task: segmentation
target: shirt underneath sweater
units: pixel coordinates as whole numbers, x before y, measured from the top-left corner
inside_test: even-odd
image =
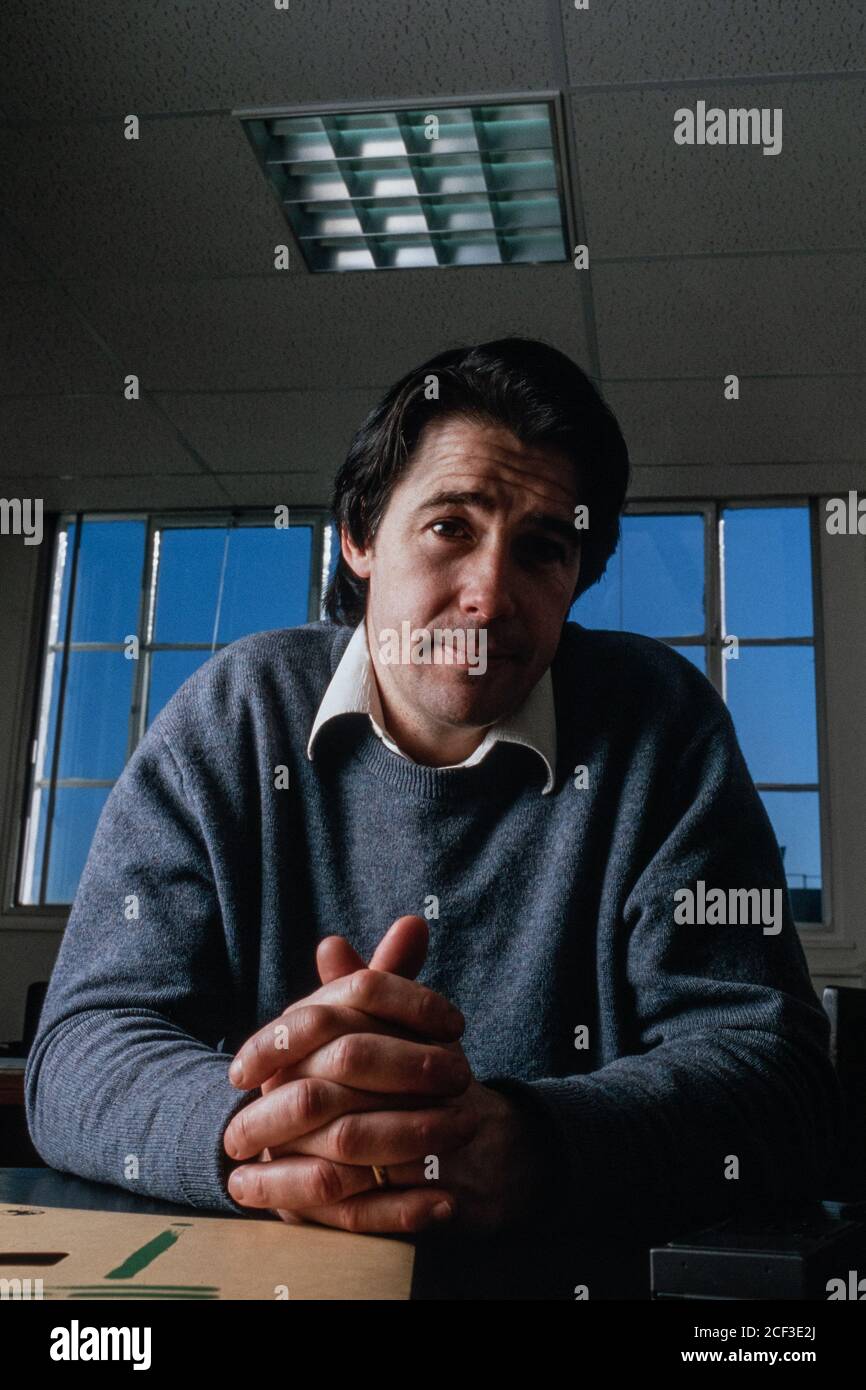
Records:
[[[454,1002],[467,1019],[463,1047],[476,1079],[508,1092],[535,1122],[555,1160],[557,1219],[578,1224],[603,1210],[635,1222],[648,1213],[670,1228],[724,1214],[743,1199],[817,1196],[835,1144],[841,1098],[828,1054],[828,1023],[812,987],[788,903],[778,935],[755,925],[677,925],[673,893],[687,887],[785,889],[781,855],[719,694],[687,660],[651,638],[566,625],[552,665],[558,748],[555,788],[544,797],[545,765],[531,749],[499,742],[477,766],[438,769],[411,762],[383,746],[363,714],[340,717],[321,730],[312,762],[305,752],[314,717],[353,630],[324,622],[254,635],[225,647],[191,677],[156,718],[109,794],[76,895],[26,1068],[26,1115],[38,1153],[56,1168],[195,1207],[243,1211],[227,1193],[222,1135],[231,1117],[260,1092],[238,1093],[226,1079],[231,1056],[252,1033],[319,986],[314,960],[318,940],[342,933],[366,960],[396,917],[416,912],[429,918],[430,949],[419,979]]]

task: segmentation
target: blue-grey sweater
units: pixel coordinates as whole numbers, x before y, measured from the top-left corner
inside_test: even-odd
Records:
[[[305,749],[314,716],[352,630],[314,623],[242,638],[213,657],[186,682],[151,725],[108,797],[75,898],[26,1070],[26,1108],[32,1139],[46,1162],[60,1169],[196,1207],[241,1211],[227,1193],[222,1135],[231,1116],[258,1093],[238,1093],[226,1079],[231,1055],[250,1034],[317,987],[314,948],[324,935],[343,933],[366,960],[396,916],[428,915],[431,948],[419,979],[452,1000],[466,1016],[464,1050],[477,1079],[510,1092],[543,1129],[561,1179],[560,1218],[577,1223],[603,1209],[675,1222],[724,1215],[743,1199],[818,1196],[840,1125],[840,1095],[828,1053],[828,1024],[811,984],[785,891],[782,931],[752,925],[677,924],[674,894],[683,887],[785,889],[780,853],[720,696],[692,665],[663,644],[632,634],[592,631],[567,623],[552,666],[558,738],[556,789],[543,797],[544,766],[532,750],[501,742],[476,766],[437,770],[389,752],[360,714],[326,725],[311,762]]]

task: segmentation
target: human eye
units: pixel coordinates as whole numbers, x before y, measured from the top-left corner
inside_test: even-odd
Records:
[[[434,529],[437,527],[450,527],[465,531],[466,529],[464,522],[456,518],[444,518],[433,522],[430,528],[436,535],[440,535],[444,539],[455,539],[456,537],[451,533],[446,532],[444,535]]]

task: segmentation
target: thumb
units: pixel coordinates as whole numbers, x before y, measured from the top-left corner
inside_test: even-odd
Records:
[[[395,920],[378,945],[370,962],[370,968],[396,974],[408,979],[415,979],[422,968],[427,955],[429,936],[426,920],[418,915],[406,915]]]
[[[405,978],[414,979],[423,966],[428,946],[428,930],[426,920],[416,915],[408,915],[395,920],[378,945],[370,962],[370,968],[400,975]],[[364,967],[366,963],[345,938],[335,935],[324,939],[317,948],[316,961],[321,981],[324,985]]]
[[[364,967],[366,963],[345,938],[333,934],[320,942],[316,952],[316,963],[322,984],[326,984]]]

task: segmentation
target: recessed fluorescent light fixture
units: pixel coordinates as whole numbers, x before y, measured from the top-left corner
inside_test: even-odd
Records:
[[[310,271],[347,271],[566,261],[568,242],[556,103],[553,98],[485,101],[456,105],[418,104],[402,109],[346,109],[289,113],[238,112],[266,176],[274,188]]]

